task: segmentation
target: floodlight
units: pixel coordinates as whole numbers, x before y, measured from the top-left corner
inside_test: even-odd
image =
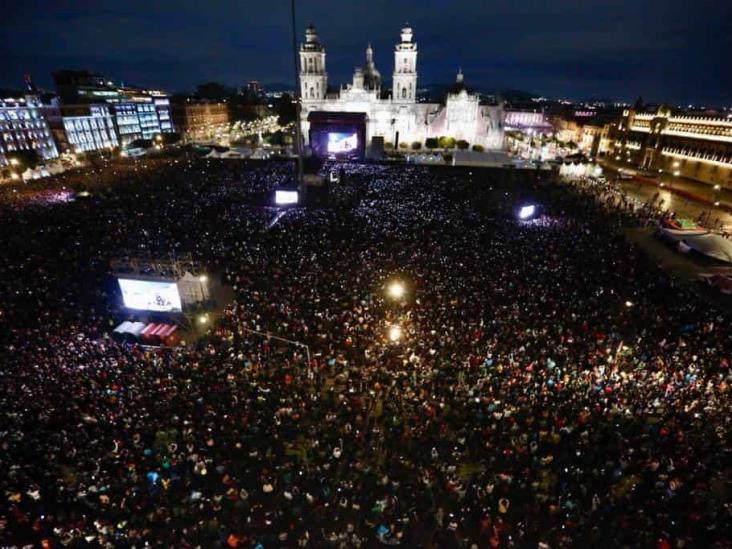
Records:
[[[395,281],[390,284],[388,288],[388,292],[389,296],[395,299],[399,299],[403,297],[405,293],[405,288],[403,283],[399,281]]]
[[[390,341],[395,342],[399,341],[401,339],[402,333],[401,327],[397,325],[392,325],[389,329],[388,336],[390,340]]]

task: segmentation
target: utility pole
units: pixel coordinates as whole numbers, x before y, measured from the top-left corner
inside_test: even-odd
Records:
[[[303,181],[302,137],[301,132],[301,112],[300,83],[298,65],[298,59],[296,25],[295,0],[291,0],[292,38],[292,45],[295,79],[295,87],[294,96],[296,116],[295,125],[295,140],[296,166],[296,177],[298,189],[302,191]]]

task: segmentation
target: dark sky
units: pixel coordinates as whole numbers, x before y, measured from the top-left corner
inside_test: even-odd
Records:
[[[312,20],[326,46],[330,84],[340,84],[350,79],[355,64],[361,64],[367,40],[373,43],[377,68],[390,80],[394,45],[403,22],[410,21],[419,47],[418,70],[421,84],[451,82],[458,66],[462,65],[468,83],[485,88],[522,89],[557,98],[607,97],[631,101],[640,94],[647,100],[732,106],[732,0],[298,0],[298,31]],[[85,1],[25,0],[5,3],[0,31],[0,87],[19,87],[24,73],[31,73],[40,85],[51,86],[50,72],[58,68],[87,68],[129,83],[162,87],[172,91],[189,90],[202,81],[217,80],[234,86],[252,78],[265,82],[292,82],[292,67],[289,0],[113,0]]]

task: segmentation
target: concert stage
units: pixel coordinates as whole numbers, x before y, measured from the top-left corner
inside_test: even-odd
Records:
[[[365,113],[315,111],[309,114],[308,119],[310,124],[309,141],[315,155],[321,158],[351,159],[362,160],[365,152],[366,128],[366,117]]]

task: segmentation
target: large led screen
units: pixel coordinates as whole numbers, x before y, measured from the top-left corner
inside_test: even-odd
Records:
[[[328,134],[328,152],[332,154],[345,153],[354,150],[358,147],[358,138],[356,133],[336,133],[332,132]]]
[[[275,203],[278,205],[286,205],[297,204],[299,199],[298,191],[276,190],[275,193]]]
[[[161,312],[182,312],[181,300],[176,282],[168,282],[150,281],[119,278],[118,282],[120,286],[125,306],[131,309]]]

